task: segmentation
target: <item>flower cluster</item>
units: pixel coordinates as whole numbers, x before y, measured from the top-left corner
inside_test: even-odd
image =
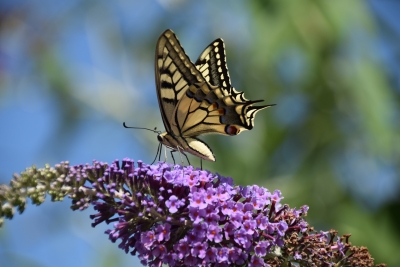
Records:
[[[163,263],[172,266],[192,266],[216,264],[223,266],[250,264],[248,266],[264,266],[264,256],[285,244],[283,239],[287,232],[307,230],[307,223],[300,217],[308,210],[307,206],[297,210],[280,205],[281,193],[277,191],[270,193],[267,189],[256,186],[242,187],[234,187],[232,180],[201,170],[195,170],[190,166],[184,168],[163,163],[151,166],[138,162],[138,168],[133,168],[133,161],[124,160],[122,170],[115,165],[110,167],[107,174],[94,185],[99,192],[100,187],[105,191],[97,193],[100,200],[94,203],[95,209],[100,212],[93,216],[96,224],[105,220],[110,220],[109,206],[107,198],[119,192],[122,200],[119,204],[117,222],[114,229],[108,232],[111,241],[122,240],[120,246],[127,252],[132,248],[132,254],[138,253],[142,263],[158,266]],[[117,176],[110,173],[119,173],[131,190],[121,191],[117,191],[118,178],[110,183],[109,178]]]
[[[67,195],[73,199],[72,209],[84,210],[92,204],[97,213],[91,216],[93,227],[103,222],[113,223],[114,227],[106,232],[113,243],[119,240],[119,247],[127,252],[138,256],[144,265],[155,266],[249,266],[374,266],[367,249],[351,246],[348,240],[349,236],[338,237],[336,231],[322,232],[315,232],[304,219],[308,209],[307,205],[297,209],[281,204],[282,196],[279,190],[272,192],[256,185],[243,187],[234,185],[232,179],[188,166],[184,167],[161,162],[154,165],[149,165],[129,159],[124,159],[121,164],[116,160],[110,165],[95,160],[92,165],[69,166],[68,162],[63,162],[55,167],[39,170],[32,168],[14,178],[10,186],[0,186],[1,216],[12,218],[11,206],[16,206],[21,210],[21,199],[29,195],[37,205],[44,200],[43,193],[49,193],[53,200],[60,200]],[[18,195],[18,192],[26,192],[25,196]]]

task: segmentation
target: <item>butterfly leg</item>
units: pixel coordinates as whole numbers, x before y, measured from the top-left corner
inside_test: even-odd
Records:
[[[201,171],[202,169],[203,171],[202,164],[202,159],[200,158]]]
[[[181,161],[182,167],[184,163],[181,155],[182,154],[179,149],[179,146],[177,146],[177,148]],[[187,157],[186,154],[185,156]]]
[[[167,151],[166,153],[167,149],[166,147],[164,151],[165,151],[165,163],[167,160]],[[160,154],[160,156],[161,156],[161,155]]]
[[[182,169],[182,177],[184,177],[184,170],[183,163],[184,165],[183,160],[181,154],[182,154],[179,149],[179,146],[177,146],[177,150],[181,159]],[[186,154],[185,156],[187,157]]]
[[[161,142],[158,146],[156,155],[152,163],[151,164],[151,165],[156,161],[157,157],[158,155],[159,157],[159,162],[160,160],[162,146],[161,148],[162,145]]]
[[[171,150],[171,155],[173,159],[174,159],[173,157],[172,151],[173,152],[174,152],[178,151],[180,156],[182,165],[184,164],[183,159],[182,160],[181,154],[183,154],[185,157],[188,163],[188,165],[191,165],[189,160],[186,154],[184,153],[182,153],[178,150],[180,149],[176,150]],[[175,164],[175,160],[174,160],[174,164]]]
[[[186,158],[189,165],[191,165],[189,160],[186,154],[183,153]]]
[[[170,150],[171,156],[173,160],[174,166],[175,164],[175,160],[173,154],[174,151],[175,153],[175,150],[171,150],[171,152]]]

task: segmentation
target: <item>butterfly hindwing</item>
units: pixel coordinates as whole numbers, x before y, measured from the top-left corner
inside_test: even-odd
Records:
[[[206,48],[201,54],[195,63],[196,66],[202,74],[205,79],[212,85],[222,88],[228,94],[230,94],[232,86],[231,85],[230,78],[226,62],[225,48],[224,41],[220,38],[214,41],[206,47]]]
[[[211,86],[207,83],[191,85],[185,95],[183,95],[176,108],[175,116],[177,119],[176,127],[180,130],[182,136],[198,136],[204,134],[214,133],[226,135],[238,135],[241,131],[253,129],[254,124],[254,117],[256,112],[269,106],[253,106],[257,101],[238,101],[231,95],[226,94],[224,90],[215,86]]]

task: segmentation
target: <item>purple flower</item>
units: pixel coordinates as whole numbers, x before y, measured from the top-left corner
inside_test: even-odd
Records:
[[[214,215],[218,215],[219,211],[219,206],[214,205],[210,203],[209,203],[205,209],[205,212],[206,216]]]
[[[189,255],[190,252],[188,244],[185,242],[179,242],[178,244],[174,245],[174,248],[177,254],[179,259],[182,259],[188,255]]]
[[[219,202],[223,202],[227,201],[230,197],[229,193],[227,191],[226,193],[226,188],[220,187],[218,187],[216,191],[216,198]]]
[[[185,266],[197,266],[200,261],[198,258],[192,255],[189,255],[183,259],[183,262]]]
[[[340,240],[337,241],[337,245],[332,248],[338,250],[342,255],[346,254],[344,252],[345,248],[345,244],[343,244]]]
[[[295,260],[301,260],[302,258],[301,254],[297,251],[295,251],[295,253],[293,257]]]
[[[141,241],[146,248],[149,249],[153,244],[155,240],[156,240],[155,235],[153,231],[149,231],[144,233],[141,235]]]
[[[267,228],[269,224],[268,218],[265,216],[261,214],[256,217],[256,220],[257,226],[260,230],[264,230],[267,229]]]
[[[68,162],[63,162],[54,168],[30,169],[15,178],[9,187],[4,185],[0,186],[0,198],[3,216],[11,217],[13,206],[25,204],[14,200],[24,198],[18,192],[32,192],[33,203],[37,204],[43,201],[43,188],[37,188],[38,184],[49,187],[45,191],[55,199],[60,199],[66,196],[72,197],[72,210],[84,210],[92,203],[97,214],[91,215],[93,228],[103,222],[112,225],[113,229],[108,229],[106,233],[112,242],[120,241],[118,246],[127,253],[138,256],[142,264],[150,266],[160,266],[164,264],[171,267],[192,266],[278,266],[286,265],[317,266],[332,266],[339,262],[344,266],[373,266],[373,261],[365,247],[353,247],[348,241],[349,236],[337,236],[337,231],[317,232],[310,227],[305,219],[309,207],[304,206],[299,209],[291,209],[288,205],[280,203],[283,197],[280,191],[276,190],[272,193],[265,188],[257,186],[234,186],[232,179],[202,170],[196,170],[191,166],[184,167],[161,162],[154,165],[148,165],[139,160],[135,165],[133,160],[125,158],[120,162],[116,160],[110,164],[94,161],[92,164],[69,166]]]
[[[254,220],[247,220],[243,223],[242,227],[246,232],[247,234],[252,235],[254,233],[256,226],[256,221]]]
[[[249,235],[247,234],[245,229],[242,228],[235,232],[234,237],[235,242],[238,243],[241,247],[248,248],[250,244],[249,243]]]
[[[232,263],[239,263],[237,262],[240,258],[240,256],[242,252],[242,249],[234,247],[233,247],[229,249],[228,253],[229,257],[229,261]]]
[[[228,215],[228,216],[232,214],[233,212],[233,210],[235,203],[234,201],[229,200],[227,201],[221,205],[221,211],[224,215]]]
[[[258,210],[262,209],[264,206],[265,205],[263,200],[259,198],[253,197],[252,196],[251,203],[253,207],[253,209]]]
[[[199,172],[197,171],[193,171],[191,175],[186,179],[185,178],[184,185],[189,187],[191,188],[197,186],[199,182]]]
[[[251,260],[248,266],[249,267],[260,267],[265,266],[264,260],[263,259],[258,257],[254,255],[251,258]]]
[[[277,231],[280,236],[284,236],[286,231],[288,228],[288,226],[286,222],[284,221],[279,221],[281,222],[277,223],[276,227]]]
[[[207,224],[203,223],[194,223],[193,225],[193,229],[191,230],[196,237],[197,237],[199,241],[201,241],[206,237],[207,229]]]
[[[215,202],[216,202],[217,198],[215,194],[216,194],[216,190],[215,189],[210,187],[211,188],[207,188],[205,195],[205,202],[210,205],[211,204]]]
[[[184,203],[183,201],[178,199],[175,195],[172,195],[165,203],[167,208],[169,208],[169,212],[173,214],[174,213],[176,213],[180,207],[184,205]]]
[[[271,200],[277,203],[276,206],[278,209],[280,206],[280,204],[278,204],[283,198],[281,194],[280,190],[275,190],[273,194],[271,196]]]
[[[235,231],[237,227],[233,224],[229,222],[225,224],[224,229],[225,239],[228,240],[232,238],[229,236],[233,236],[234,235],[234,231]]]
[[[192,196],[192,201],[190,205],[192,207],[196,207],[200,209],[203,209],[207,207],[207,203],[205,201],[206,194],[204,189],[203,189],[199,191],[201,192],[194,192]]]
[[[217,262],[217,248],[213,247],[209,247],[206,252],[206,255],[204,259],[206,263],[213,263]]]
[[[205,221],[206,222],[209,224],[217,224],[220,219],[220,216],[218,214],[214,213],[211,213],[207,215],[206,214]]]
[[[201,222],[204,218],[206,215],[206,211],[204,209],[200,209],[196,207],[191,207],[190,205],[189,210],[189,216],[191,220],[195,223]]]
[[[207,239],[210,241],[214,241],[215,243],[219,243],[221,242],[223,237],[222,236],[222,232],[221,228],[217,225],[211,224],[213,225],[209,225],[207,233]]]
[[[168,223],[164,223],[166,224],[161,224],[157,226],[156,231],[156,236],[158,241],[160,242],[166,240],[164,241],[168,241],[170,238],[170,231],[171,225]]]
[[[204,259],[206,255],[206,249],[208,248],[206,243],[200,242],[195,242],[191,250],[191,254],[200,258],[200,259]]]
[[[241,202],[236,202],[234,205],[233,209],[232,207],[233,214],[237,214],[236,213],[241,215],[242,217],[243,215],[244,204]]]
[[[233,213],[232,213],[230,217],[231,222],[238,228],[242,225],[243,219],[243,213],[241,211],[237,211]]]
[[[168,264],[170,266],[175,266],[175,262],[176,263],[178,259],[178,255],[175,253],[167,253],[163,258],[163,262],[164,264]]]
[[[221,247],[223,248],[219,248],[217,254],[217,261],[220,263],[227,262],[228,260],[229,253],[229,249],[225,247]]]
[[[262,241],[258,243],[255,247],[255,253],[257,256],[264,257],[266,255],[268,246],[269,246],[269,242],[267,241]]]
[[[163,245],[158,245],[153,249],[152,254],[153,256],[160,259],[163,259],[167,252],[167,250],[165,246]]]
[[[183,240],[189,244],[194,244],[194,243],[203,241],[204,238],[197,235],[196,235],[194,231],[190,230],[183,239]]]

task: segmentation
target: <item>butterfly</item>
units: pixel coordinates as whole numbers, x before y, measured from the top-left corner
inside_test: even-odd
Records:
[[[161,144],[173,150],[184,154],[188,153],[208,161],[215,161],[215,157],[210,147],[197,136],[208,134],[236,135],[245,130],[251,130],[254,126],[254,119],[257,112],[273,105],[253,106],[253,104],[264,101],[262,100],[250,101],[245,98],[243,92],[236,91],[231,85],[230,79],[226,62],[225,47],[222,39],[217,39],[207,46],[194,64],[189,59],[173,31],[169,29],[161,34],[156,45],[155,62],[155,76],[157,97],[162,118],[166,131],[162,133],[149,129],[137,127],[128,127],[123,123],[125,128],[145,129],[158,133],[157,139],[160,143],[156,157],[161,154]]]
[[[226,62],[225,48],[223,40],[219,38],[206,47],[194,64],[189,59],[173,31],[169,29],[161,34],[156,45],[155,62],[155,71],[156,89],[160,111],[165,129],[165,133],[159,133],[157,137],[159,142],[174,151],[178,151],[184,154],[188,153],[209,161],[215,161],[215,157],[210,147],[197,136],[208,134],[236,135],[245,130],[251,130],[254,125],[254,119],[257,112],[273,105],[253,106],[253,104],[264,101],[262,100],[250,101],[245,98],[243,92],[236,91],[231,85],[230,79]]]

